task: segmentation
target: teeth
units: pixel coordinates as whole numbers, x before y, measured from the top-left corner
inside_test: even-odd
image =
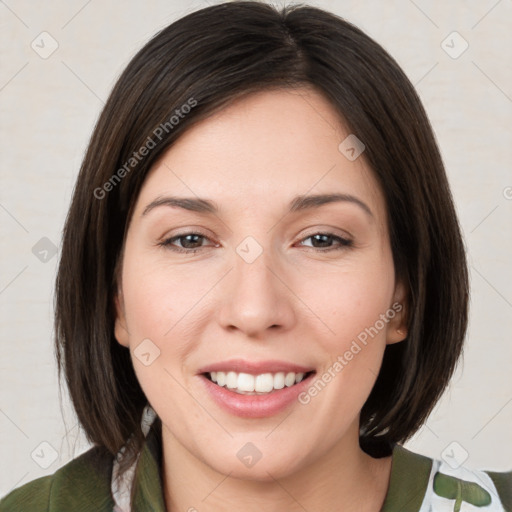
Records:
[[[238,393],[245,394],[269,393],[275,390],[283,389],[285,386],[290,387],[302,381],[304,377],[305,373],[300,373],[288,372],[290,373],[279,372],[274,374],[270,373],[259,374],[255,376],[247,373],[225,372],[217,371],[209,374],[212,381],[222,387],[226,387]]]
[[[254,383],[254,390],[260,392],[271,392],[274,388],[274,378],[271,373],[262,374],[255,377],[253,377]]]
[[[238,385],[238,377],[236,373],[234,372],[228,372],[226,376],[226,386],[231,389],[236,388]]]
[[[285,387],[285,377],[284,373],[281,372],[274,375],[273,380],[273,385],[274,389],[281,389]]]
[[[289,387],[292,386],[295,382],[295,374],[293,373],[287,373],[284,380],[285,386]]]
[[[237,386],[234,386],[239,389],[237,390],[251,392],[255,390],[255,377],[249,374],[242,373],[238,374],[238,375]],[[258,390],[261,391],[268,391],[266,390]]]

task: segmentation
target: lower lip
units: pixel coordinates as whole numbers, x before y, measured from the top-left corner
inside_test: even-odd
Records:
[[[315,374],[311,374],[299,383],[289,387],[274,391],[265,395],[249,395],[237,393],[214,383],[204,375],[199,376],[213,399],[219,406],[228,412],[237,416],[247,418],[261,418],[275,415],[283,411],[294,402],[298,403],[298,395],[311,385],[311,381]]]

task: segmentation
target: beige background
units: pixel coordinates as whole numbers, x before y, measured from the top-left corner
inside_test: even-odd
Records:
[[[52,472],[86,448],[64,393],[61,408],[52,341],[52,309],[53,287],[58,256],[51,253],[52,243],[58,248],[65,216],[78,168],[94,123],[115,80],[130,58],[155,32],[184,14],[213,2],[166,0],[139,1],[59,0],[44,2],[8,0],[0,2],[1,32],[0,103],[2,108],[0,162],[0,216],[2,243],[0,274],[1,333],[0,384],[0,495],[32,479]],[[399,62],[418,90],[433,123],[446,165],[468,247],[472,281],[472,311],[465,357],[448,390],[422,430],[405,446],[432,457],[451,456],[471,467],[501,470],[512,468],[512,340],[512,169],[512,1],[491,0],[440,2],[399,0],[380,2],[365,0],[324,0],[310,3],[334,12],[355,23],[384,46]],[[45,60],[31,47],[32,40],[39,53],[51,50],[52,38],[59,44],[57,50]],[[39,258],[31,251],[38,242]],[[470,46],[456,58],[466,43]]]

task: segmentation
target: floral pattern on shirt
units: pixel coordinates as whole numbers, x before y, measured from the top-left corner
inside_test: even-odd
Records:
[[[433,462],[427,490],[419,512],[506,512],[504,507],[498,495],[498,491],[490,477],[486,472],[479,470],[472,470],[462,466],[455,469],[442,460],[434,460]]]

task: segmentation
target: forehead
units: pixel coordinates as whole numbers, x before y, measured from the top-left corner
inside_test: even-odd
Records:
[[[341,193],[353,195],[370,204],[377,218],[386,216],[384,200],[371,170],[362,156],[352,161],[340,150],[340,145],[350,134],[332,105],[319,93],[309,87],[297,90],[277,90],[254,93],[236,101],[210,117],[197,123],[182,135],[150,171],[140,193],[136,210],[141,211],[150,200],[166,194],[211,198],[221,211],[230,208],[235,210],[246,209],[276,208],[276,214],[284,203],[288,204],[291,198],[300,195],[324,193]]]

